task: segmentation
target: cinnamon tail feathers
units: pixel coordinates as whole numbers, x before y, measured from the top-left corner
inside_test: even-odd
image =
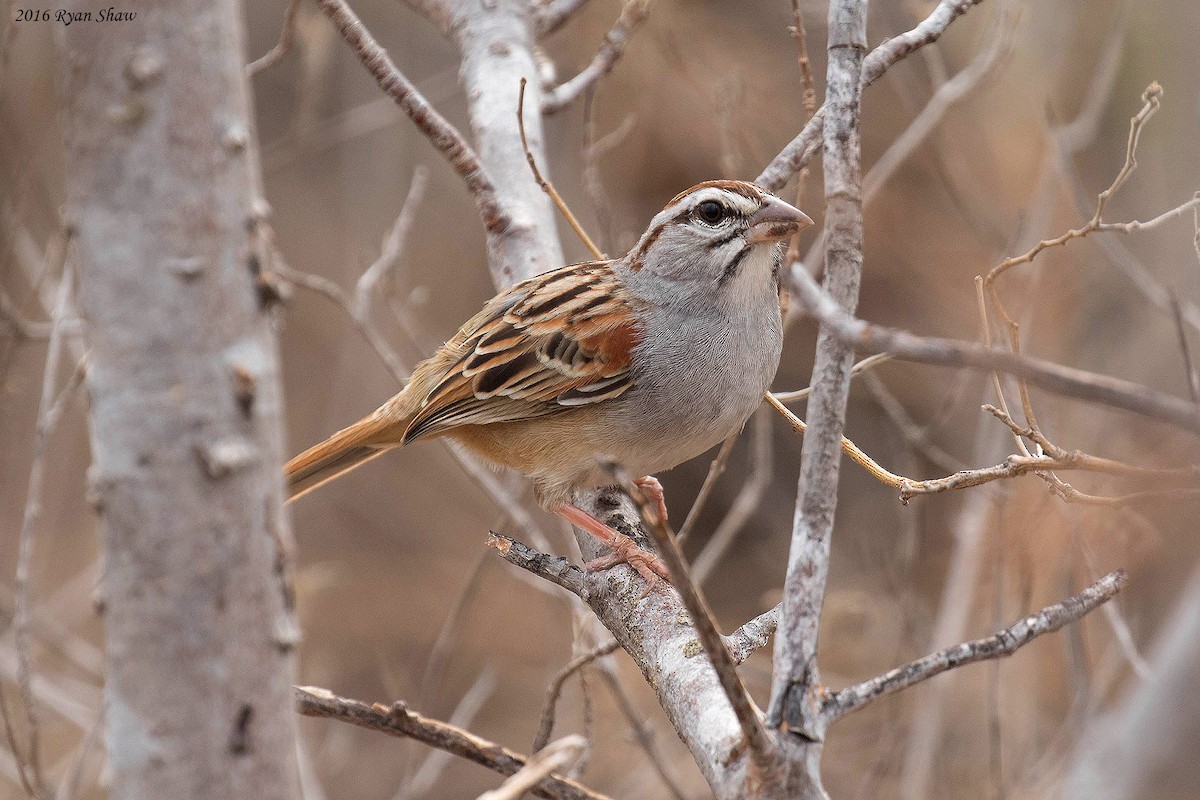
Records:
[[[405,425],[378,413],[364,418],[293,458],[285,467],[289,502],[305,494],[321,485],[399,445]]]

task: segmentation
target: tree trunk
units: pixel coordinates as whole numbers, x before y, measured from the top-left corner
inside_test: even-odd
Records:
[[[232,0],[187,0],[166,5],[142,0],[121,6],[133,19],[77,21],[61,29],[67,207],[88,346],[93,464],[89,481],[103,521],[103,599],[109,672],[105,690],[107,744],[113,798],[296,798],[295,727],[290,695],[295,628],[283,573],[282,543],[291,537],[282,511],[280,399],[277,355],[260,274],[265,220],[244,65],[241,7]]]

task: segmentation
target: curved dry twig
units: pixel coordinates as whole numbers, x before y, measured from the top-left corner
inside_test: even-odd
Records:
[[[585,92],[595,86],[598,81],[609,74],[623,53],[635,28],[647,18],[651,0],[626,0],[619,17],[610,31],[606,34],[604,42],[589,64],[576,75],[553,88],[546,91],[541,102],[541,112],[548,116],[564,109]]]

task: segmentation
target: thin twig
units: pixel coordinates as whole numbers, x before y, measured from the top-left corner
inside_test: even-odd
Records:
[[[70,766],[59,786],[55,796],[55,800],[73,800],[77,793],[87,762],[103,728],[104,716],[102,709],[94,723],[86,733],[83,740],[78,746],[72,756]]]
[[[841,449],[844,454],[865,470],[878,481],[893,488],[900,489],[908,482],[913,480],[893,473],[881,466],[845,436],[840,436]],[[808,428],[808,424],[776,400],[773,395],[768,395],[767,399],[781,416],[791,425],[797,434],[804,435]]]
[[[750,470],[728,511],[692,564],[692,575],[697,584],[702,586],[759,506],[773,477],[774,465],[770,419],[765,411],[760,410],[754,417],[752,424],[752,446]]]
[[[594,243],[551,183],[544,178],[537,165],[536,160],[529,147],[526,135],[523,114],[525,90],[527,82],[526,78],[521,78],[520,84],[517,115],[522,146],[532,173],[535,180],[539,186],[550,198],[556,207],[595,259],[603,259],[604,255]]]
[[[613,664],[603,663],[599,669],[600,675],[605,682],[630,726],[634,736],[654,770],[670,794],[677,800],[686,800],[686,794],[667,769],[665,762],[655,743],[653,731],[645,720],[645,714],[643,710],[636,707],[620,682]]]
[[[0,720],[2,720],[6,739],[13,757],[16,772],[20,783],[27,796],[31,798],[38,798],[39,794],[33,785],[29,772],[29,764],[16,735],[8,705],[2,684],[0,684]]]
[[[953,472],[966,468],[962,462],[932,441],[931,425],[921,426],[911,417],[900,401],[878,376],[869,374],[863,379],[866,389],[878,406],[882,409],[894,428],[903,438],[908,446],[939,468],[948,472]],[[931,418],[936,419],[943,415],[934,414]]]
[[[822,711],[829,721],[833,721],[881,697],[907,688],[948,670],[964,665],[1007,656],[1039,636],[1056,631],[1068,624],[1076,621],[1116,595],[1128,581],[1127,572],[1119,569],[1104,576],[1077,595],[1024,618],[991,636],[951,647],[917,660],[872,679],[832,693],[824,703]]]
[[[765,726],[760,714],[737,672],[735,663],[716,624],[711,611],[699,588],[692,579],[682,554],[665,520],[661,519],[657,508],[619,465],[611,465],[611,471],[621,487],[636,503],[645,525],[668,569],[674,586],[688,611],[702,646],[715,670],[748,744],[752,764],[762,769],[773,762],[776,746]]]
[[[878,353],[867,357],[855,363],[851,370],[851,376],[855,377],[863,372],[875,368],[893,359],[889,353]],[[773,398],[782,403],[789,403],[808,398],[814,389],[810,386],[802,389],[785,392],[772,392]]]
[[[693,531],[718,479],[724,471],[730,454],[740,434],[739,430],[728,437],[722,444],[717,454],[711,463],[704,481],[693,502],[685,519],[676,536],[677,542],[684,542]]]
[[[428,169],[421,164],[414,169],[409,189],[396,220],[384,241],[379,258],[364,271],[356,283],[353,299],[354,318],[368,320],[370,298],[376,288],[396,267],[400,260],[415,219],[416,211],[424,197],[428,182]]]
[[[1052,392],[1121,409],[1166,422],[1200,435],[1200,410],[1192,403],[1131,382],[1056,364],[1039,359],[981,347],[952,339],[918,336],[905,331],[868,323],[845,312],[825,293],[812,277],[798,270],[794,272],[800,300],[808,311],[831,328],[840,338],[861,352],[887,352],[899,359],[913,362],[972,368],[987,372],[999,371],[1023,378]]]
[[[1184,364],[1189,394],[1194,403],[1200,403],[1200,374],[1198,374],[1193,360],[1181,304],[1178,297],[1172,293],[1172,315],[1179,341],[1181,354]]]
[[[495,689],[497,681],[495,671],[488,666],[478,676],[461,698],[448,719],[448,724],[457,728],[466,729],[471,725],[482,708]],[[393,800],[406,800],[427,795],[438,783],[443,772],[451,761],[451,754],[445,750],[435,749],[430,751],[413,774],[410,780],[406,780],[393,797]]]
[[[612,653],[620,647],[616,640],[611,640],[574,658],[557,673],[549,685],[543,705],[538,728],[531,747],[531,753],[537,753],[545,747],[553,731],[555,720],[557,702],[567,681],[578,671],[599,659]]]
[[[931,13],[913,29],[886,41],[870,52],[862,62],[861,82],[864,88],[874,82],[894,64],[920,48],[937,40],[954,21],[983,0],[941,0]],[[773,192],[779,191],[791,176],[808,163],[821,147],[825,107],[821,106],[801,131],[760,173],[755,182]]]
[[[586,91],[592,89],[600,79],[609,74],[624,51],[635,28],[645,20],[649,12],[650,0],[625,0],[620,16],[606,36],[603,44],[588,65],[572,78],[545,92],[541,104],[541,110],[544,115],[551,115],[564,109]]]
[[[600,243],[605,250],[611,250],[615,244],[615,239],[610,202],[605,191],[598,163],[601,156],[624,140],[632,130],[636,119],[632,114],[628,114],[617,128],[597,140],[595,129],[595,90],[589,90],[585,96],[583,112],[584,141],[582,151],[581,181],[592,212],[597,221]]]
[[[578,735],[569,735],[553,742],[543,750],[531,756],[523,767],[503,782],[499,788],[479,795],[478,800],[520,800],[526,792],[535,786],[553,772],[567,768],[580,759],[587,747],[587,739]]]
[[[513,775],[529,762],[525,756],[449,724],[423,716],[409,709],[399,700],[390,707],[340,697],[326,689],[310,686],[293,688],[299,714],[306,716],[331,718],[365,728],[404,738],[411,738],[461,757],[505,775]],[[529,789],[534,795],[552,800],[605,800],[604,796],[575,782],[550,774]]]
[[[33,694],[30,646],[32,615],[32,565],[35,540],[39,522],[49,440],[66,401],[82,379],[84,370],[77,369],[59,397],[58,383],[65,338],[61,326],[71,304],[72,272],[65,268],[61,276],[51,322],[52,326],[45,364],[28,488],[19,539],[15,579],[15,605],[13,625],[19,684],[26,718],[30,775],[38,797],[48,797],[50,793],[41,766],[40,723]]]
[[[802,89],[802,107],[805,113],[806,119],[811,119],[817,110],[816,94],[807,46],[807,35],[799,0],[792,0],[793,26],[788,27],[789,32],[796,41],[798,65],[801,73]]]
[[[273,48],[261,57],[250,63],[247,67],[247,76],[252,78],[259,73],[273,66],[285,57],[291,51],[295,37],[295,27],[297,14],[300,6],[300,0],[289,0],[279,40]]]
[[[498,233],[507,229],[512,222],[497,200],[495,188],[473,149],[459,131],[431,106],[411,82],[400,71],[344,0],[317,0],[318,4],[354,51],[381,88],[407,115],[464,180],[488,231]]]

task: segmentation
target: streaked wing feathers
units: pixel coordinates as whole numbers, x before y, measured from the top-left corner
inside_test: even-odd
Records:
[[[534,418],[618,397],[632,385],[631,354],[640,337],[630,300],[614,277],[607,261],[563,267],[521,283],[496,297],[447,344],[449,366],[433,387],[404,435],[405,443],[461,425],[482,424]]]

